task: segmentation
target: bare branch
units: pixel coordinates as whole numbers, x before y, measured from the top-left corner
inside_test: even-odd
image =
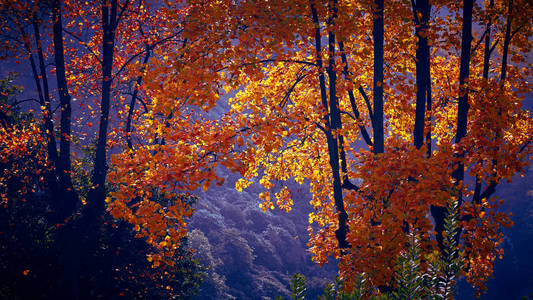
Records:
[[[103,64],[103,62],[99,57],[91,48],[87,46],[86,42],[76,35],[68,30],[64,28],[63,27],[63,31],[75,39],[80,42],[80,44],[84,46],[98,61],[101,64]]]

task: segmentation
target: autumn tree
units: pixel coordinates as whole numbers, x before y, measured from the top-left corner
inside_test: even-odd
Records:
[[[163,7],[153,7],[145,1],[121,1],[113,0],[96,2],[68,1],[0,1],[3,33],[2,58],[28,60],[37,92],[41,114],[22,132],[8,120],[9,107],[2,107],[3,124],[2,141],[5,145],[2,159],[8,161],[15,170],[23,167],[15,165],[17,149],[32,153],[25,143],[40,140],[45,144],[48,153],[36,157],[40,164],[36,167],[51,170],[44,179],[52,217],[46,214],[47,221],[58,224],[57,247],[60,265],[62,266],[60,282],[63,286],[60,297],[67,299],[76,299],[84,295],[91,281],[99,280],[100,293],[111,293],[113,270],[109,267],[101,269],[99,277],[90,273],[101,261],[103,266],[113,265],[111,250],[102,252],[101,247],[113,249],[122,245],[106,245],[106,238],[115,233],[117,224],[106,215],[106,199],[108,190],[114,188],[107,181],[109,150],[122,145],[135,146],[131,133],[142,109],[147,110],[148,96],[142,96],[141,85],[144,74],[143,69],[151,56],[162,57],[171,49],[185,44],[180,36],[179,19],[169,19]],[[161,194],[156,193],[158,187],[152,186],[152,195],[134,199],[134,212],[141,214],[144,208],[137,203],[145,198],[158,205],[159,209],[173,211],[179,206],[180,215],[164,224],[165,229],[176,230],[192,212],[191,196],[185,194],[164,197],[166,201],[160,200]],[[173,248],[168,255],[168,271],[188,262],[181,245],[185,233],[173,236]],[[149,240],[141,256],[148,259],[144,265],[152,266],[152,255],[159,250]],[[120,227],[127,239],[143,238],[143,234],[127,235],[132,231],[140,231],[139,226],[132,227]],[[91,147],[90,135],[95,137],[94,149],[89,160],[79,152]],[[2,206],[16,201],[11,192],[2,199]],[[3,184],[13,184],[8,171],[0,179]],[[142,216],[141,224],[147,224],[147,219],[155,220],[149,213]],[[24,189],[35,190],[28,178],[28,183],[20,182]],[[147,143],[143,136],[137,135],[137,143]],[[76,180],[85,175],[91,180]],[[177,18],[180,14],[173,9],[173,16]],[[98,124],[96,132],[92,129],[93,123]],[[22,137],[20,141],[12,139],[18,135]],[[159,221],[166,221],[166,217],[159,217]],[[173,289],[163,286],[169,293]],[[88,283],[80,281],[84,278],[88,279]],[[129,103],[129,109],[123,109]],[[21,159],[26,163],[32,161]]]
[[[29,61],[37,91],[47,152],[45,159],[53,171],[49,181],[63,201],[53,204],[64,233],[64,279],[72,289],[64,294],[76,298],[81,257],[97,250],[108,211],[113,217],[130,222],[137,237],[143,237],[154,252],[146,256],[154,266],[172,266],[186,231],[186,221],[193,211],[188,192],[224,182],[217,170],[223,167],[243,175],[235,186],[240,191],[256,180],[266,189],[261,195],[263,211],[277,207],[289,212],[294,201],[284,181],[308,182],[315,211],[309,215],[310,249],[317,263],[326,263],[329,256],[339,258],[339,274],[348,292],[363,272],[377,292],[389,290],[396,267],[394,259],[408,243],[409,232],[417,230],[420,247],[429,253],[444,247],[443,226],[449,200],[457,201],[461,224],[454,237],[467,264],[462,272],[475,287],[481,288],[492,272],[493,260],[501,254],[501,227],[511,224],[492,197],[499,183],[524,170],[531,152],[531,115],[520,104],[530,89],[526,55],[531,46],[531,3],[521,0],[499,1],[391,1],[375,0],[211,1],[193,0],[152,7],[145,1],[107,0],[99,2],[63,1],[2,1],[3,21],[13,41],[2,45],[5,55],[20,54]],[[91,165],[82,167],[72,148],[85,146],[92,135],[95,141]],[[45,61],[53,57],[57,89],[53,98]],[[87,190],[71,177],[74,169],[82,170],[90,180]],[[229,106],[223,113],[213,111],[227,99]],[[17,148],[7,133],[1,140]],[[51,33],[52,41],[44,42],[45,32]],[[72,114],[75,105],[85,113]],[[54,101],[59,103],[58,113],[52,109]],[[51,28],[42,20],[52,20]]]
[[[157,100],[151,108],[156,112],[167,112],[165,120],[146,120],[146,135],[159,136],[200,163],[210,156],[243,175],[236,185],[240,191],[256,179],[266,188],[260,196],[263,210],[274,209],[274,204],[289,212],[293,201],[284,181],[309,182],[315,212],[310,215],[310,249],[318,263],[325,263],[330,255],[340,258],[340,274],[349,290],[355,276],[364,272],[375,287],[386,290],[394,273],[394,259],[407,242],[407,233],[411,227],[420,232],[421,248],[431,252],[442,247],[446,203],[450,198],[459,201],[461,224],[455,238],[460,240],[461,252],[467,262],[462,274],[479,289],[491,274],[494,259],[501,255],[501,228],[511,224],[507,216],[497,211],[498,203],[491,199],[497,185],[523,170],[531,151],[531,116],[520,104],[530,87],[528,81],[530,74],[525,57],[530,48],[531,21],[526,18],[532,7],[526,2],[489,2],[421,1],[330,1],[222,1],[218,2],[190,1],[183,34],[191,43],[190,48],[169,57],[169,61],[154,62],[152,76],[159,85],[150,83],[147,87]],[[183,117],[174,115],[176,104],[197,102],[208,112],[223,91],[229,96],[230,110],[217,121],[197,111],[186,117],[201,120],[202,133],[183,127]],[[129,163],[122,154],[116,168],[138,176],[137,182],[154,180],[150,171],[138,172],[139,155]],[[169,164],[157,167],[160,174],[182,174],[184,160],[174,159]],[[199,135],[193,141],[184,137],[185,132]],[[185,62],[188,55],[195,62],[194,67]],[[164,149],[165,155],[174,155],[171,149]],[[183,94],[196,89],[194,96]],[[197,184],[177,188],[195,188]]]

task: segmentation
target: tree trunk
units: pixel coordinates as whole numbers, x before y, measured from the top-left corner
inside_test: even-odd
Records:
[[[338,43],[341,54],[341,58],[344,65],[343,68],[344,79],[352,81],[349,77],[349,70],[347,58],[344,49],[344,45],[342,41],[339,41]],[[358,122],[360,122],[360,113],[355,102],[355,97],[352,89],[348,90],[348,94],[353,113]],[[359,123],[358,126],[362,135],[363,139],[369,146],[373,146],[371,139],[365,126]],[[370,118],[372,119],[372,112],[369,111]]]
[[[500,81],[503,87],[504,82],[506,78],[507,70],[506,71],[507,66],[508,54],[509,50],[509,46],[511,38],[511,26],[512,22],[513,4],[513,0],[509,0],[508,10],[508,14],[506,24],[506,29],[505,33],[503,49],[502,58],[502,64],[500,76]]]
[[[491,38],[492,16],[492,15],[489,14],[489,18],[487,22],[486,34],[485,36],[484,53],[483,74],[483,78],[488,81],[489,75],[490,61],[491,49],[490,51],[491,45],[490,46]],[[494,5],[494,0],[490,0],[489,7],[489,9],[492,9]]]
[[[513,7],[513,0],[510,0],[508,6],[508,12],[506,24],[506,29],[504,39],[503,51],[502,56],[502,64],[500,74],[500,87],[503,91],[507,72],[507,64],[509,48],[510,42],[512,37],[511,30]],[[493,195],[496,191],[496,187],[498,184],[496,177],[496,174],[493,174],[492,178],[489,179],[489,183],[485,190],[481,193],[479,197],[479,201],[484,198],[488,198]],[[495,136],[500,137],[500,132],[497,132]],[[493,159],[493,164],[496,165],[497,161]],[[490,56],[490,49],[489,54]]]
[[[39,61],[40,75],[42,82],[42,89],[43,93],[40,104],[44,107],[43,118],[46,131],[48,156],[49,156],[51,161],[57,166],[58,159],[57,146],[54,134],[54,128],[52,120],[51,102],[50,98],[49,89],[45,64],[40,35],[39,27],[35,18],[32,23],[33,23],[35,44],[36,42]]]
[[[339,148],[337,136],[333,134],[332,129],[341,126],[340,114],[337,102],[335,90],[336,86],[336,75],[334,65],[334,56],[335,38],[334,33],[330,30],[328,36],[330,58],[327,71],[329,76],[330,96],[330,104],[328,105],[326,84],[323,70],[323,64],[321,56],[321,42],[319,22],[317,12],[312,2],[311,4],[312,16],[315,27],[315,37],[316,61],[319,74],[319,82],[323,107],[325,111],[325,120],[326,126],[324,129],[327,139],[329,159],[333,178],[333,183],[334,199],[337,211],[339,212],[339,227],[336,232],[336,237],[338,241],[340,249],[344,249],[349,248],[346,238],[347,227],[346,225],[347,215],[344,208],[342,189],[342,184],[340,176],[339,155]],[[329,1],[329,8],[332,13],[336,10],[335,1]],[[333,15],[328,22],[334,22]]]
[[[462,138],[466,136],[467,132],[467,122],[469,106],[468,101],[468,85],[470,58],[471,54],[472,30],[472,22],[473,0],[463,0],[463,17],[462,34],[459,84],[460,82],[460,94],[458,100],[458,107],[457,128],[455,142],[459,147],[457,156],[461,159],[464,157],[460,144]],[[446,207],[431,207],[431,211],[435,221],[435,229],[437,233],[436,239],[442,249],[443,241],[444,220],[446,213]],[[458,207],[461,207],[463,192],[458,186],[464,181],[464,166],[463,162],[458,162],[452,174],[456,187],[458,187],[457,193],[458,203]]]
[[[414,11],[416,27],[416,35],[418,39],[418,43],[416,53],[416,107],[414,131],[413,135],[414,139],[414,145],[419,149],[424,145],[424,130],[426,118],[426,104],[430,105],[428,102],[428,92],[430,85],[429,56],[430,54],[427,36],[428,32],[428,26],[430,14],[430,6],[428,0],[418,0]]]
[[[346,158],[343,147],[343,137],[341,133],[342,127],[341,117],[338,99],[336,93],[336,83],[337,77],[335,63],[335,34],[334,29],[337,13],[336,0],[330,0],[328,3],[329,16],[328,21],[329,28],[328,33],[328,54],[329,58],[327,70],[329,79],[329,102],[331,118],[332,142],[333,149],[331,149],[330,162],[333,174],[333,179],[334,197],[336,208],[339,213],[339,227],[336,231],[336,237],[339,242],[339,246],[342,250],[351,246],[346,242],[347,225],[346,227],[347,218],[347,214],[344,207],[342,191],[342,182],[340,174],[339,161],[339,152],[343,167],[343,171],[346,171]]]
[[[94,162],[94,167],[91,180],[92,186],[87,196],[88,200],[79,226],[83,226],[85,241],[85,245],[84,254],[90,257],[99,252],[99,247],[103,232],[104,224],[106,189],[105,185],[108,168],[107,163],[107,136],[109,121],[109,115],[111,103],[111,93],[115,32],[117,26],[118,16],[117,12],[118,8],[117,0],[102,0],[102,28],[103,32],[102,47],[102,84],[99,127]],[[101,273],[100,278],[95,282],[99,282],[101,288],[104,293],[103,297],[110,297],[109,292],[111,291],[112,279],[112,270],[104,269]],[[104,264],[110,264],[110,256],[104,254],[103,261]]]
[[[490,51],[491,46],[490,42],[491,42],[492,15],[489,14],[489,18],[488,18],[485,36],[484,47],[484,58],[482,76],[486,82],[488,82],[489,76],[491,49]],[[476,176],[475,181],[475,185],[473,199],[473,203],[479,204],[481,201],[480,195],[482,182],[479,176]],[[494,0],[490,0],[489,9],[492,9],[494,5]]]
[[[136,80],[134,90],[130,103],[125,130],[128,148],[132,149],[133,145],[132,146],[131,133],[131,124],[136,103],[137,97],[138,97],[139,87],[142,81],[142,77],[143,76],[139,75]],[[146,50],[146,52],[145,56],[143,60],[143,70],[146,65],[150,57],[150,49],[148,45],[147,44],[145,52]]]
[[[383,51],[384,39],[384,20],[383,18],[384,0],[375,0],[373,5],[377,6],[373,12],[373,29],[374,51],[374,69],[373,88],[374,92],[373,127],[373,137],[374,135],[373,144],[373,153],[378,154],[384,152],[384,139],[383,116],[383,86],[384,82],[383,67],[384,49]]]
[[[63,33],[60,1],[56,0],[53,16],[54,21],[53,28],[54,54],[56,69],[56,74],[58,90],[60,101],[61,112],[60,123],[60,149],[57,170],[61,184],[66,194],[62,210],[64,217],[71,215],[75,210],[78,200],[72,185],[71,176],[71,157],[70,148],[71,126],[71,97],[69,93],[66,77],[65,63],[63,41]]]
[[[78,196],[72,185],[71,178],[70,144],[71,126],[71,99],[68,89],[68,84],[66,80],[65,61],[64,56],[62,18],[60,0],[55,0],[53,10],[53,29],[54,57],[56,68],[56,74],[58,91],[60,100],[61,113],[60,128],[60,151],[57,166],[57,171],[60,184],[58,197],[63,199],[61,201],[61,206],[58,213],[61,220],[64,220],[73,214],[76,208],[78,201]],[[80,255],[80,242],[81,238],[77,232],[76,226],[75,222],[71,221],[61,229],[58,239],[58,244],[61,248],[60,258],[63,268],[62,280],[58,283],[61,297],[65,299],[79,299]]]
[[[102,51],[103,55],[102,64],[102,85],[101,110],[98,135],[94,165],[92,176],[92,182],[93,188],[89,194],[88,212],[92,219],[100,217],[104,213],[106,192],[105,189],[105,184],[107,172],[107,158],[106,154],[107,146],[107,133],[109,121],[109,115],[111,95],[112,74],[114,50],[114,43],[117,18],[117,0],[111,0],[111,5],[107,5],[107,1],[102,1],[102,26],[103,32]]]

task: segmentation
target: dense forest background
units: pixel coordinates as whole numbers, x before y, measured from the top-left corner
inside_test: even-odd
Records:
[[[200,259],[212,267],[217,276],[211,273],[196,298],[213,297],[223,292],[241,299],[249,298],[242,291],[253,290],[262,291],[258,294],[273,297],[279,294],[288,297],[289,278],[293,272],[300,272],[308,278],[308,297],[313,300],[336,275],[335,263],[320,268],[310,260],[310,255],[306,253],[308,210],[307,200],[311,196],[304,192],[306,187],[295,184],[290,187],[295,191],[301,190],[296,195],[295,209],[290,214],[275,212],[266,214],[257,207],[259,192],[253,189],[237,193],[229,180],[228,186],[218,187],[211,191],[198,193],[201,198],[206,200],[206,205],[199,205],[191,223],[191,239],[193,247],[198,247]],[[504,252],[503,259],[496,262],[494,278],[488,281],[488,292],[483,294],[481,299],[521,299],[533,292],[533,283],[532,262],[530,254],[533,249],[533,224],[530,219],[533,214],[533,188],[532,171],[531,167],[525,177],[518,176],[510,183],[503,184],[497,195],[507,201],[501,209],[512,213],[515,226],[505,231]],[[456,299],[476,299],[473,289],[464,281],[460,281],[456,293]],[[242,260],[236,265],[235,260]]]

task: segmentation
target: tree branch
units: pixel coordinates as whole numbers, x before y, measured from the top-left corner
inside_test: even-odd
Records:
[[[76,35],[68,30],[64,28],[61,29],[70,36],[79,41],[81,45],[83,45],[98,61],[101,65],[103,63],[101,59],[99,57],[91,48],[87,46],[86,42]]]

